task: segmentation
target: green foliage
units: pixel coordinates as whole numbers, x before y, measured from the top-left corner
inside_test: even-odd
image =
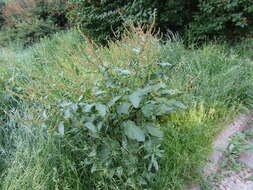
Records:
[[[133,62],[125,65],[130,69],[122,69],[115,65],[99,65],[99,72],[103,74],[100,79],[90,88],[86,88],[85,93],[77,102],[68,102],[61,104],[61,108],[63,115],[58,127],[59,132],[67,138],[71,138],[77,134],[82,143],[85,148],[79,154],[81,147],[77,147],[77,151],[72,150],[74,155],[84,155],[81,157],[75,158],[78,165],[81,165],[84,171],[86,180],[85,186],[91,189],[139,189],[148,188],[153,182],[156,174],[160,167],[158,162],[162,156],[163,151],[161,147],[163,134],[160,128],[161,120],[179,108],[185,108],[183,104],[175,100],[177,93],[170,88],[166,81],[165,73],[169,66],[162,67],[158,64],[146,64],[142,65]]]
[[[1,154],[0,164],[2,164],[1,173],[0,177],[1,181],[0,187],[4,190],[13,190],[18,188],[23,189],[39,189],[41,190],[46,189],[51,190],[59,188],[57,187],[62,187],[62,189],[77,189],[80,187],[80,183],[76,177],[76,171],[74,171],[74,163],[68,158],[69,154],[61,150],[60,145],[66,143],[59,135],[50,133],[40,124],[27,121],[30,120],[43,119],[43,118],[40,112],[41,108],[37,107],[37,111],[32,111],[30,104],[23,103],[18,109],[12,111],[12,114],[5,123],[5,131],[1,125],[1,135],[6,135],[3,144],[0,140],[0,156]],[[21,118],[23,122],[20,121]],[[3,158],[3,162],[1,162]]]
[[[69,2],[68,9],[69,10],[68,17],[71,22],[79,25],[85,33],[87,35],[96,41],[104,43],[112,37],[113,37],[113,31],[118,32],[123,32],[123,27],[122,23],[123,21],[122,14],[127,14],[125,13],[129,8],[132,1],[128,2],[119,0],[113,1],[109,0],[101,1],[87,1],[85,0],[81,1],[77,1],[73,0]]]
[[[159,83],[155,85],[148,85],[142,89],[132,90],[126,87],[122,88],[117,87],[104,89],[99,89],[94,98],[95,103],[88,103],[80,100],[78,103],[70,103],[62,105],[63,116],[64,120],[59,124],[59,132],[69,138],[77,134],[82,142],[77,151],[72,150],[73,154],[80,155],[78,151],[85,143],[85,148],[82,152],[83,156],[77,158],[77,164],[81,164],[84,171],[85,171],[86,185],[89,189],[130,189],[140,189],[147,188],[153,183],[155,175],[160,167],[159,162],[164,152],[161,147],[163,133],[160,129],[159,118],[163,117],[175,111],[178,107],[182,107],[182,104],[170,98],[171,95],[167,85]],[[100,99],[108,99],[104,97],[113,97],[108,101],[97,101]],[[122,107],[124,107],[124,113],[122,113]]]
[[[56,32],[67,27],[66,10],[66,0],[58,0],[54,1],[48,0],[26,0],[24,1],[11,1],[5,3],[2,9],[2,16],[4,20],[4,25],[0,36],[1,40],[1,45],[14,41],[20,42],[20,43],[25,45],[25,46],[37,41],[41,38],[48,35]]]
[[[227,0],[223,1],[219,0],[213,0],[211,1],[200,1],[198,6],[199,10],[194,16],[194,21],[190,25],[190,29],[194,38],[202,40],[209,37],[214,37],[212,36],[227,38],[233,40],[242,36],[252,35],[253,27],[253,5],[251,0]]]
[[[217,0],[205,1],[197,0],[185,1],[181,0],[177,1],[173,0],[158,0],[152,1],[148,0],[135,0],[127,1],[119,0],[115,1],[107,0],[103,1],[71,0],[68,9],[69,10],[68,17],[71,22],[77,25],[83,30],[84,34],[88,36],[96,41],[105,43],[109,39],[113,37],[115,33],[120,34],[124,29],[124,23],[127,22],[145,24],[150,24],[154,19],[156,28],[165,33],[169,30],[181,33],[185,39],[190,41],[203,40],[208,38],[221,37],[229,39],[233,39],[237,37],[248,35],[252,35],[252,28],[253,24],[252,19],[253,15],[252,0],[238,0],[234,1],[228,0]]]
[[[174,66],[174,70],[171,74],[171,81],[174,86],[181,86],[180,90],[184,92],[186,91],[194,95],[190,97],[196,97],[200,96],[202,100],[208,104],[216,103],[219,104],[226,102],[226,105],[232,105],[236,102],[240,102],[244,104],[248,101],[249,96],[248,91],[253,89],[253,86],[251,82],[253,69],[249,63],[251,61],[242,59],[240,56],[236,56],[236,52],[230,52],[228,45],[221,45],[211,44],[195,51],[187,50],[180,46],[172,50],[171,51],[169,43],[167,48],[166,45],[163,51],[165,61],[170,63],[177,62]],[[197,101],[189,97],[189,101]],[[184,56],[180,53],[184,52]]]
[[[116,36],[113,34],[120,34],[124,29],[124,22],[139,23],[145,24],[151,23],[155,20],[157,21],[156,26],[162,29],[162,31],[166,31],[168,28],[173,29],[182,29],[187,20],[190,19],[189,15],[186,13],[184,8],[189,4],[184,1],[176,1],[170,0],[158,1],[142,0],[134,1],[136,0],[126,1],[119,0],[115,1],[108,0],[102,1],[90,1],[84,0],[80,1],[74,0],[69,1],[69,12],[68,17],[71,22],[80,26],[84,33],[96,41],[104,43],[111,38]]]
[[[79,190],[84,188],[93,189],[139,189],[148,188],[154,182],[157,171],[161,168],[159,161],[163,154],[162,144],[163,138],[163,133],[161,129],[162,120],[179,108],[185,108],[183,104],[175,100],[179,94],[171,88],[167,82],[166,72],[171,64],[157,62],[155,44],[159,44],[154,38],[149,35],[141,37],[133,33],[132,39],[128,37],[125,42],[128,46],[122,46],[120,42],[111,44],[109,49],[94,47],[89,44],[83,43],[76,39],[74,52],[71,39],[61,39],[61,35],[57,40],[44,41],[50,44],[50,48],[39,49],[35,46],[32,52],[33,58],[31,63],[22,63],[20,68],[11,67],[12,72],[15,73],[14,82],[7,87],[11,95],[15,94],[23,100],[22,105],[31,105],[30,110],[38,110],[38,105],[45,110],[39,119],[44,120],[42,126],[50,128],[56,127],[58,134],[64,142],[59,148],[70,153],[67,157],[74,165],[76,176],[80,182]],[[26,181],[34,170],[31,166],[21,160],[15,165],[17,171],[16,175],[14,167],[7,171],[3,184],[5,188],[12,185],[9,180],[10,176],[14,176],[19,180]],[[69,87],[60,91],[54,89],[45,95],[46,86],[42,87],[42,93],[38,93],[34,96],[28,93],[29,89],[33,91],[41,85],[40,74],[46,78],[44,71],[48,77],[53,77],[48,84],[57,84],[65,85]],[[108,61],[116,62],[116,64],[102,64],[91,68],[96,72],[96,76],[91,85],[75,85],[84,83],[88,67],[80,65],[79,61],[86,62],[87,66],[99,58]],[[27,177],[20,176],[20,164],[31,170]],[[37,179],[38,185],[42,186],[41,179],[45,174],[39,166]],[[28,162],[36,164],[41,159],[34,153],[35,158]],[[59,68],[65,74],[52,75],[53,70],[57,73]],[[32,182],[20,184],[26,190]],[[58,172],[63,168],[59,165],[54,166]],[[57,149],[54,153],[50,153],[58,158],[59,154]],[[64,54],[54,54],[63,49]],[[51,180],[47,186],[55,186]],[[70,60],[77,60],[70,66]],[[118,58],[119,53],[126,56]],[[69,88],[78,89],[77,91],[68,90]],[[68,41],[70,46],[63,46]],[[26,99],[33,99],[34,104]],[[64,184],[57,184],[62,189]],[[19,88],[18,92],[14,91],[15,87]],[[77,187],[70,184],[71,189]],[[25,120],[21,114],[20,120]],[[83,87],[82,93],[78,90]],[[148,52],[155,47],[154,51]],[[50,96],[54,97],[51,102]],[[66,61],[66,66],[62,61]],[[20,72],[24,67],[24,72]],[[47,159],[49,163],[52,161]]]
[[[210,150],[212,139],[221,130],[220,126],[237,114],[239,109],[247,106],[252,95],[253,68],[246,54],[239,54],[229,46],[210,44],[198,49],[186,49],[180,41],[170,41],[161,44],[155,37],[136,29],[136,32],[123,37],[122,41],[110,42],[107,47],[99,47],[84,40],[78,32],[72,30],[66,33],[59,33],[43,39],[33,46],[22,50],[16,48],[3,48],[0,54],[0,87],[0,105],[7,105],[4,109],[5,116],[0,125],[0,157],[1,171],[0,189],[7,190],[22,189],[26,190],[35,189],[74,189],[78,190],[89,189],[185,189],[186,182],[199,180],[200,172]],[[245,52],[243,46],[241,52]]]
[[[0,30],[4,24],[4,18],[2,13],[3,5],[4,7],[4,2],[2,1],[0,1]]]
[[[24,44],[26,46],[31,44],[32,43],[39,41],[41,38],[53,33],[59,31],[59,28],[56,27],[55,24],[48,20],[46,21],[36,19],[36,21],[34,18],[33,22],[29,23],[24,23],[15,25],[15,27],[11,28],[5,28],[3,32],[0,35],[0,37],[2,41],[0,45],[6,45],[6,43],[9,43],[14,41],[18,43]]]

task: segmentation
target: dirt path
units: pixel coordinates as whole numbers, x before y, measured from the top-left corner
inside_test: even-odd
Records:
[[[251,122],[249,122],[246,129],[240,132],[235,133],[230,140],[228,146],[223,155],[223,157],[220,161],[220,167],[218,171],[213,176],[210,180],[211,185],[213,190],[253,190],[253,119],[251,119]]]
[[[224,129],[216,139],[213,143],[213,152],[210,156],[205,168],[203,170],[203,176],[206,180],[206,183],[203,188],[199,185],[194,185],[190,188],[186,188],[185,190],[253,190],[253,112],[245,115],[241,115],[232,123],[226,127]]]
[[[227,170],[222,172],[221,174],[222,179],[219,181],[214,181],[213,184],[213,189],[218,190],[253,190],[253,182],[252,180],[253,174],[252,170],[248,169],[245,169],[241,171]]]

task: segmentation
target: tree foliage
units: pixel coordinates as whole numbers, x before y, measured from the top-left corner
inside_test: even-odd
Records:
[[[81,27],[84,33],[93,39],[100,42],[104,42],[113,36],[115,32],[121,33],[124,28],[122,23],[130,21],[134,23],[138,23],[145,24],[150,23],[155,19],[155,24],[158,29],[165,33],[169,30],[174,32],[178,32],[188,37],[190,37],[185,33],[188,33],[189,28],[194,40],[217,37],[225,37],[233,39],[235,35],[239,35],[239,36],[252,33],[252,29],[253,5],[251,0],[210,0],[192,0],[188,1],[180,0],[177,1],[173,0],[129,0],[131,1],[118,0],[114,1],[110,0],[71,0],[68,8],[69,12],[68,17],[72,23],[76,24]]]
[[[195,38],[203,40],[205,38],[216,36],[217,37],[225,37],[232,40],[239,37],[253,34],[253,4],[251,0],[213,0],[209,1],[205,0],[203,1],[199,1],[198,8],[198,12],[194,16],[194,21],[190,24],[190,28]]]
[[[27,45],[40,39],[40,38],[60,30],[67,26],[66,11],[66,0],[26,0],[22,1],[13,1],[7,2],[3,5],[1,13],[2,13],[3,29],[4,33],[2,38],[1,36],[1,41],[11,41],[16,40],[20,41],[25,45]]]

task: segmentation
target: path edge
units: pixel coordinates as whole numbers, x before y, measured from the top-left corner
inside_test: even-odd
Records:
[[[206,163],[204,168],[202,169],[203,173],[203,177],[207,178],[208,177],[215,174],[219,170],[221,161],[227,148],[228,148],[231,137],[236,133],[241,132],[247,129],[249,123],[253,121],[253,111],[252,109],[249,113],[245,114],[239,114],[230,124],[226,125],[216,138],[214,140],[212,144],[212,150],[213,150],[209,157],[208,161]],[[186,190],[201,190],[200,185],[190,185],[192,186]]]

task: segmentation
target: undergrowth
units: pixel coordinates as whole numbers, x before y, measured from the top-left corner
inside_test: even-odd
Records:
[[[64,33],[59,33],[49,38],[42,39],[40,43],[24,50],[17,48],[5,48],[1,50],[0,61],[0,119],[1,138],[0,142],[0,158],[1,177],[0,188],[4,190],[25,189],[171,189],[184,189],[188,181],[200,181],[201,168],[211,149],[210,145],[216,134],[221,130],[221,126],[251,104],[253,77],[253,66],[249,64],[250,60],[236,51],[228,50],[226,45],[209,44],[197,49],[186,49],[180,39],[172,39],[163,44],[149,31],[145,33],[136,28],[134,33],[130,32],[120,41],[109,43],[107,47],[100,47],[90,42],[74,30]]]

